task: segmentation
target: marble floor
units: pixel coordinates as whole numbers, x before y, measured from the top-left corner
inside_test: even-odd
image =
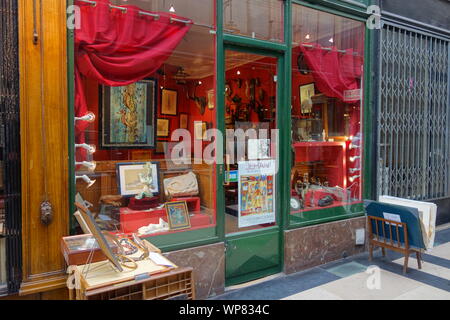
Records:
[[[242,285],[232,288],[228,288],[224,294],[213,298],[219,300],[406,300],[450,300],[450,225],[436,232],[435,244],[434,248],[424,253],[423,258],[422,269],[418,270],[415,256],[411,255],[407,274],[403,276],[402,269],[404,259],[400,254],[387,250],[386,257],[382,257],[381,250],[376,250],[373,261],[369,262],[367,253],[362,254],[337,261],[294,274],[288,275],[281,274],[246,285]]]

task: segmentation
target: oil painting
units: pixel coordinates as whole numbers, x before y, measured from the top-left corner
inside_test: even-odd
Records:
[[[102,106],[101,111],[102,127],[100,131],[100,139],[102,148],[155,148],[155,124],[156,92],[156,80],[143,80],[126,86],[113,87],[103,86],[101,94],[102,100]]]

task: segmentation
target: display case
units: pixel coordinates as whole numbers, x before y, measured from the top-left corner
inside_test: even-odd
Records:
[[[362,159],[363,153],[362,120],[363,99],[362,90],[364,55],[364,24],[344,17],[340,17],[301,5],[293,4],[292,9],[292,31],[293,35],[292,66],[292,105],[291,109],[292,125],[292,151],[290,215],[291,224],[305,225],[340,219],[345,216],[352,216],[362,211],[361,201],[362,181]],[[315,21],[309,24],[304,21]]]

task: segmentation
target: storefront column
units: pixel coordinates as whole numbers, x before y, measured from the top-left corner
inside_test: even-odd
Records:
[[[20,0],[19,5],[20,88],[21,122],[22,200],[23,224],[23,281],[20,294],[25,295],[63,288],[66,280],[64,260],[59,248],[61,237],[68,234],[69,221],[68,172],[68,130],[66,34],[66,10],[65,1],[55,0],[38,1]],[[47,224],[41,222],[41,204],[47,200],[51,205],[51,221]]]

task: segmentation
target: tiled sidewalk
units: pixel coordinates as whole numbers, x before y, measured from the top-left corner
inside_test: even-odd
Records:
[[[399,254],[386,249],[386,257],[382,257],[381,250],[376,251],[373,261],[369,262],[367,253],[345,259],[291,275],[280,275],[272,279],[242,288],[231,290],[220,296],[213,298],[223,300],[276,300],[280,299],[293,300],[371,300],[418,299],[422,300],[433,299],[441,299],[450,300],[450,228],[436,232],[435,247],[423,255],[422,269],[418,270],[415,256],[411,255],[407,274],[403,276],[402,269],[404,258]],[[365,273],[371,265],[379,267],[379,288],[374,287],[377,283],[373,282],[375,273]]]

